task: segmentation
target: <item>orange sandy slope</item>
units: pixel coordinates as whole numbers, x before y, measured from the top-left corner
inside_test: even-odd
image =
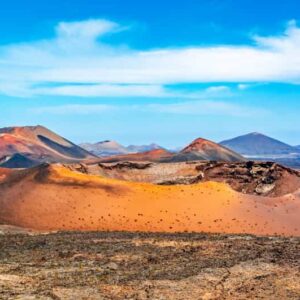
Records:
[[[249,196],[237,193],[228,186],[222,183],[210,182],[188,185],[160,186],[147,183],[138,183],[122,181],[73,172],[59,165],[41,167],[28,171],[17,171],[0,178],[0,222],[25,227],[42,230],[117,230],[140,231],[161,231],[168,232],[183,231],[267,234],[300,235],[300,198],[297,193],[278,198],[272,198]]]

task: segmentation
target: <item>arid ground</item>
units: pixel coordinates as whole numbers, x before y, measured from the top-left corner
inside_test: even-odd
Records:
[[[264,237],[257,237],[249,235],[226,235],[191,233],[162,234],[158,233],[83,232],[70,232],[46,234],[6,233],[0,236],[0,299],[111,299],[261,299],[300,299],[300,238]]]
[[[133,164],[120,162],[116,164],[82,165],[45,164],[31,169],[17,170],[0,169],[0,224],[7,224],[0,226],[0,299],[59,299],[63,300],[124,299],[181,299],[300,299],[300,239],[299,235],[300,191],[300,177],[298,172],[270,163],[243,162],[238,164],[216,163]]]

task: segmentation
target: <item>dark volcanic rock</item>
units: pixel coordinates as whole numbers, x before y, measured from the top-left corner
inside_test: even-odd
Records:
[[[4,168],[30,168],[38,165],[41,163],[37,160],[35,160],[28,157],[19,153],[17,153],[10,156],[6,156],[0,159],[0,166]]]
[[[300,172],[290,169],[272,162],[259,162],[250,161],[243,163],[237,163],[233,164],[229,163],[222,163],[214,162],[198,164],[195,168],[200,172],[204,174],[204,175],[202,180],[209,181],[221,181],[230,184],[233,189],[243,193],[273,196],[278,196],[293,192],[299,187],[300,177]]]
[[[111,170],[115,168],[124,169],[137,169],[141,170],[146,169],[150,167],[152,163],[148,163],[124,161],[125,162],[121,162],[110,165],[103,164],[99,163],[99,166],[102,168],[106,169]]]

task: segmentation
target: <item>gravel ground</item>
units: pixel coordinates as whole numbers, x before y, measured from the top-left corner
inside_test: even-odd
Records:
[[[65,232],[45,234],[9,233],[4,231],[0,237],[0,299],[133,299],[271,299],[300,299],[300,238],[260,237],[245,235],[189,234],[159,234],[108,232]]]

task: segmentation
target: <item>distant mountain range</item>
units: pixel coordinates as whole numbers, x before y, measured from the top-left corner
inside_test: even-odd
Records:
[[[181,150],[177,151],[169,151],[154,143],[147,145],[131,145],[126,147],[114,141],[104,141],[93,144],[89,143],[77,145],[42,126],[27,126],[23,127],[14,127],[0,128],[0,167],[13,168],[26,168],[38,165],[44,162],[57,162],[66,163],[95,161],[104,162],[131,161],[176,162],[199,160],[210,160],[228,162],[233,162],[242,161],[246,159],[253,160],[263,160],[274,161],[284,165],[296,168],[300,168],[300,146],[292,146],[275,139],[259,133],[252,133],[226,140],[218,144],[208,140],[201,138],[196,139]]]
[[[170,152],[164,149],[154,149],[146,152],[131,154],[120,155],[108,157],[101,159],[100,162],[108,162],[131,161],[141,161],[164,162],[177,162],[205,160],[210,160],[228,162],[236,162],[245,160],[242,156],[235,152],[211,141],[202,138],[198,138],[188,145],[183,149],[177,153]]]
[[[260,133],[254,132],[227,140],[221,142],[218,144],[243,156],[256,158],[263,157],[286,156],[295,155],[300,154],[300,146],[292,146],[280,141]],[[108,157],[116,155],[123,155],[148,152],[153,150],[162,149],[167,150],[159,145],[154,143],[147,145],[131,145],[127,147],[120,144],[115,141],[108,140],[92,144],[92,143],[79,144],[79,146],[99,157]],[[176,151],[169,150],[169,152],[178,153],[177,157],[180,161],[180,157],[186,158],[186,154],[184,157],[181,149],[177,149]],[[213,145],[206,142],[200,140],[197,142],[203,147],[208,147]],[[212,158],[212,154],[214,150],[208,156],[207,153],[202,153],[202,158],[208,157]],[[195,160],[199,155],[199,150],[195,156]],[[215,149],[215,144],[211,149]],[[220,158],[218,154],[215,158]],[[223,154],[227,151],[223,150]],[[193,156],[193,153],[188,155]]]
[[[135,161],[142,160],[169,162],[199,160],[206,160],[229,161],[231,162],[243,160],[245,158],[251,160],[265,160],[274,161],[293,168],[300,168],[300,146],[292,146],[283,142],[265,135],[257,132],[253,132],[248,134],[225,140],[217,144],[211,141],[199,138],[183,149],[175,149],[177,151],[167,150],[156,144],[137,146],[132,145],[127,147],[121,145],[114,141],[106,141],[94,144],[81,144],[80,146],[97,156],[104,157],[103,161],[118,161],[131,160]],[[165,151],[154,151],[159,149]]]
[[[163,149],[162,147],[157,144],[153,143],[148,145],[131,145],[127,147],[124,146],[115,141],[109,140],[105,140],[107,141],[103,141],[96,143],[84,143],[79,145],[79,146],[92,153],[100,157],[104,157],[116,155],[120,155],[134,153],[139,153],[146,152],[159,149]]]

